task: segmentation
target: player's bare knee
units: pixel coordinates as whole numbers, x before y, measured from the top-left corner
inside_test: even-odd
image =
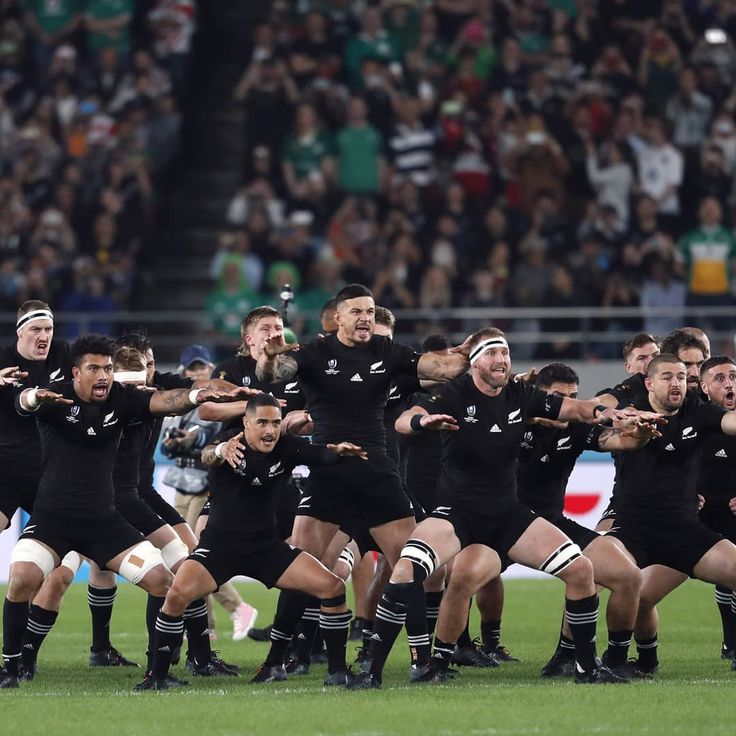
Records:
[[[149,570],[137,584],[152,595],[158,597],[166,597],[174,578],[170,571],[161,563]]]
[[[175,578],[166,595],[164,607],[167,613],[173,616],[182,615],[190,603],[198,597],[197,592],[190,586]]]
[[[7,595],[8,599],[14,602],[29,601],[33,598],[40,588],[44,579],[44,573],[35,563],[27,562],[17,562],[12,565],[10,572],[10,578],[8,584]]]
[[[394,567],[391,577],[391,582],[396,583],[411,583],[414,579],[412,562],[405,558],[400,558]]]
[[[573,561],[558,575],[566,584],[571,590],[582,591],[594,591],[593,572],[593,568],[591,562],[586,558],[581,556]]]

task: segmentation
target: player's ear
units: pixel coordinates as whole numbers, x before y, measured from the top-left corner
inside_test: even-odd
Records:
[[[73,367],[72,365],[72,373],[74,380],[78,380],[80,376],[80,370],[78,366],[74,365]]]

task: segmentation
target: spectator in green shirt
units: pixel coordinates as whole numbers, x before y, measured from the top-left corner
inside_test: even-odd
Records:
[[[316,111],[311,103],[302,103],[297,109],[294,133],[287,139],[282,150],[282,168],[285,181],[292,199],[299,203],[303,202],[315,206],[322,200],[334,181],[335,168],[333,154],[333,145],[329,135],[319,127]]]
[[[346,45],[344,63],[349,85],[354,89],[360,89],[362,82],[361,67],[364,58],[372,58],[387,65],[393,62],[401,62],[401,50],[397,41],[383,26],[380,9],[370,6],[365,9],[362,18],[362,32],[358,35],[351,38]]]
[[[708,195],[701,200],[698,213],[700,223],[698,227],[686,233],[678,242],[676,254],[678,266],[681,274],[686,277],[688,290],[687,301],[688,306],[729,306],[733,304],[732,289],[732,278],[736,254],[736,239],[732,233],[722,226],[722,210],[718,199]],[[730,318],[724,317],[709,320],[716,329],[730,329]]]
[[[352,194],[375,194],[382,190],[386,174],[386,167],[383,155],[383,141],[379,132],[368,123],[366,103],[361,97],[354,97],[349,102],[347,114],[347,124],[338,132],[337,141],[339,180],[340,187],[345,191]]]
[[[223,264],[221,268],[221,275],[218,285],[208,297],[205,304],[205,310],[208,316],[212,331],[216,337],[237,340],[240,336],[240,327],[243,316],[258,304],[255,292],[249,289],[242,269],[237,259],[233,258]]]
[[[81,0],[26,0],[25,5],[24,19],[33,37],[33,49],[37,75],[44,78],[51,63],[55,48],[69,38],[77,28],[81,19]]]
[[[130,52],[130,27],[132,18],[133,6],[132,0],[87,0],[85,10],[85,25],[87,32],[88,47],[92,55],[96,57],[101,49],[108,48],[114,48],[122,60],[127,62]]]

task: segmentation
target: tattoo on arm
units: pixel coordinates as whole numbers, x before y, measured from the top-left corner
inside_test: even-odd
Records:
[[[264,365],[259,362],[256,367],[256,376],[259,380],[268,382],[283,381],[293,378],[296,374],[298,369],[296,360],[292,356],[286,355],[279,355],[275,361],[271,361]]]
[[[611,443],[611,439],[619,435],[618,431],[612,428],[606,428],[601,431],[598,439],[598,443],[599,449],[604,450],[608,450]]]
[[[201,455],[201,463],[207,467],[214,467],[221,464],[223,460],[217,457],[215,453],[216,445],[210,444],[203,449]]]
[[[175,415],[184,413],[192,408],[192,404],[189,400],[189,394],[191,389],[186,388],[159,392],[154,393],[151,398],[149,410],[153,414]]]

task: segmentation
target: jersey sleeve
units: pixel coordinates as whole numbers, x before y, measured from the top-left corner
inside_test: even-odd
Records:
[[[392,375],[402,374],[417,377],[417,368],[420,355],[413,349],[405,345],[399,343],[391,342],[390,351],[390,364],[389,369]]]
[[[288,445],[284,453],[284,459],[287,466],[292,468],[298,465],[305,465],[309,466],[316,465],[334,465],[341,461],[341,457],[324,446],[314,445],[304,438],[289,436],[280,441],[288,441]]]
[[[430,414],[446,414],[454,416],[457,402],[453,401],[454,393],[449,385],[445,385],[438,388],[430,394],[417,396],[415,405],[422,407]]]
[[[217,365],[213,370],[212,377],[227,381],[236,385],[240,385],[242,377],[237,370],[237,361],[232,358],[228,358]]]
[[[146,417],[150,415],[150,403],[153,393],[149,391],[139,389],[138,387],[131,385],[112,384],[120,386],[120,391],[119,395],[121,398],[118,403],[121,408],[121,412],[126,418],[139,417]]]
[[[698,405],[698,411],[697,415],[698,425],[698,431],[703,434],[716,433],[723,433],[721,425],[723,416],[726,412],[726,410],[712,403],[705,402]]]
[[[523,390],[525,395],[526,411],[526,417],[536,417],[545,418],[556,420],[560,413],[563,401],[563,397],[548,393],[533,385],[523,383]]]

